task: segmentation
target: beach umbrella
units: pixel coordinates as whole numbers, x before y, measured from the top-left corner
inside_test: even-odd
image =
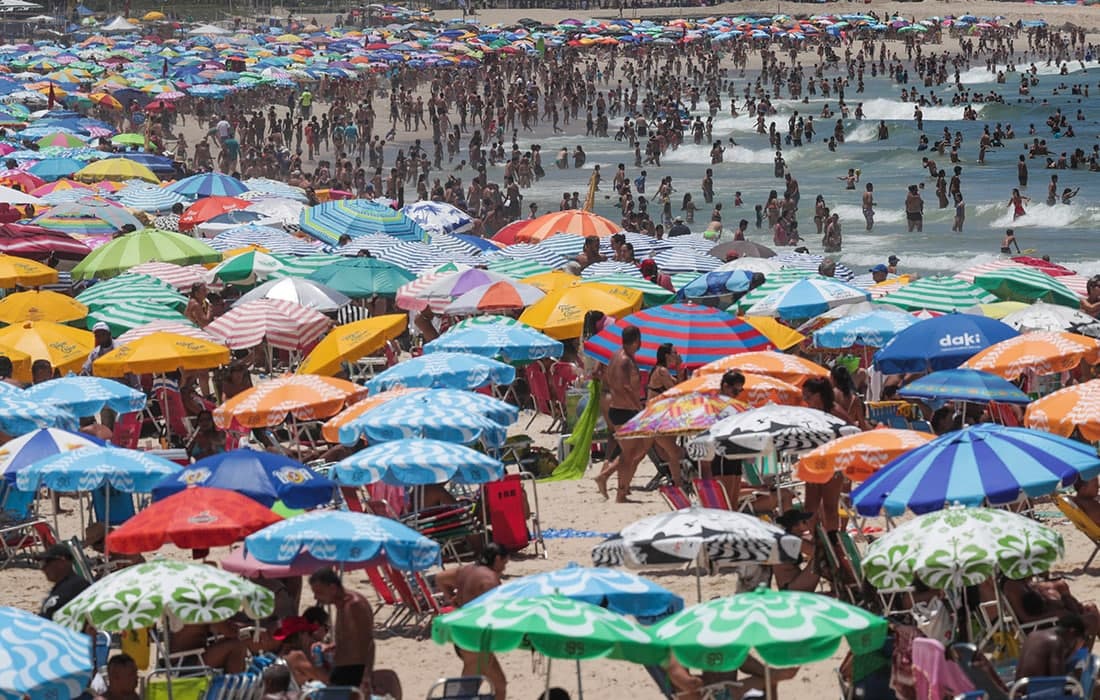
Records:
[[[154,321],[145,325],[127,331],[114,340],[116,347],[127,344],[156,333],[168,333],[174,335],[187,337],[216,345],[216,340],[203,330],[189,324],[175,323],[168,321]]]
[[[482,285],[469,290],[444,307],[443,314],[459,316],[522,309],[535,303],[544,297],[545,293],[533,286],[510,280]]]
[[[0,170],[0,186],[2,186],[20,191],[27,192],[37,188],[45,183],[44,179],[28,172],[24,170],[14,169]]]
[[[839,318],[821,329],[813,332],[814,345],[825,348],[838,349],[856,346],[881,347],[887,344],[899,332],[918,322],[911,314],[893,311],[872,311]]]
[[[505,240],[506,236],[502,230],[492,237],[494,241],[507,245],[514,243],[538,243],[553,235],[564,233],[585,237],[592,235],[600,237],[607,237],[620,231],[621,227],[611,220],[584,210],[567,210],[546,214],[526,221],[515,229],[510,240]]]
[[[309,576],[318,570],[330,565],[326,562],[320,561],[308,554],[299,555],[291,564],[285,565],[268,564],[258,561],[243,546],[235,548],[218,562],[220,567],[224,570],[252,579],[272,579]],[[370,568],[377,565],[371,562],[359,562],[355,563],[342,563],[341,568],[344,573],[351,571]]]
[[[160,304],[135,302],[134,301],[98,307],[89,313],[85,326],[90,329],[98,323],[102,322],[107,324],[112,335],[118,335],[130,330],[155,321],[167,321],[185,324],[192,323],[177,310]]]
[[[585,316],[589,310],[599,310],[610,316],[619,318],[635,311],[641,306],[642,294],[636,290],[586,282],[550,291],[545,297],[526,309],[520,316],[519,320],[551,337],[561,340],[580,337]]]
[[[19,391],[0,391],[0,430],[12,436],[19,436],[39,429],[50,428],[58,428],[66,430],[75,430],[79,424],[75,416],[62,408],[48,404],[40,404],[24,398]]]
[[[901,388],[898,392],[899,396],[937,401],[970,401],[982,403],[993,401],[1004,403],[1027,404],[1032,399],[1015,385],[999,376],[982,371],[966,368],[936,371],[915,380]]]
[[[730,311],[739,310],[743,312],[754,304],[766,298],[772,293],[781,289],[794,282],[806,279],[813,279],[825,281],[831,281],[836,278],[828,278],[806,270],[785,268],[767,276],[763,284],[751,290],[739,298],[736,302],[736,310],[731,306]],[[852,307],[863,303],[858,301],[851,303]]]
[[[730,457],[750,456],[774,451],[781,455],[786,452],[804,452],[841,436],[859,432],[857,428],[830,414],[808,407],[770,404],[725,417],[711,426],[707,432],[692,440],[688,445],[690,455],[697,459],[708,459],[718,454]]]
[[[752,273],[740,270],[732,271],[716,271],[704,273],[679,289],[676,295],[677,300],[706,298],[715,297],[748,291],[752,277]]]
[[[87,635],[64,627],[33,613],[12,607],[0,606],[0,642],[7,662],[0,668],[0,700],[71,700],[80,696],[90,682],[95,670],[93,660],[89,652],[93,642]]]
[[[347,260],[345,257],[323,253],[319,253],[315,250],[313,254],[303,255],[273,254],[273,257],[280,261],[282,266],[271,274],[271,278],[278,278],[295,277],[306,278],[318,271]]]
[[[911,430],[880,428],[843,436],[826,443],[801,456],[796,464],[796,476],[805,482],[823,484],[831,480],[838,471],[851,481],[863,481],[890,461],[935,438],[933,434]]]
[[[1029,518],[1007,510],[950,506],[942,510],[918,516],[884,533],[870,544],[863,558],[863,569],[869,583],[879,589],[894,589],[912,586],[916,580],[934,589],[956,590],[980,584],[999,573],[1011,579],[1021,579],[1047,572],[1064,553],[1063,537],[1053,529]]]
[[[146,212],[167,212],[177,203],[183,204],[187,202],[186,198],[162,187],[140,183],[130,183],[116,194],[118,201],[125,207]]]
[[[272,347],[290,350],[300,350],[311,346],[325,334],[332,324],[331,319],[319,312],[292,302],[275,299],[257,299],[246,303],[238,304],[208,325],[204,330],[223,344],[234,350],[253,347],[266,341]]]
[[[202,242],[184,234],[150,228],[146,228],[122,236],[96,249],[72,270],[73,280],[114,277],[139,264],[154,261],[182,264],[220,262],[222,255]]]
[[[340,371],[342,362],[351,362],[382,349],[386,343],[401,335],[408,326],[408,314],[387,314],[337,326],[318,342],[298,367],[297,374],[333,375]]]
[[[122,207],[89,197],[84,197],[74,201],[59,203],[31,220],[31,224],[55,231],[73,235],[104,236],[114,235],[128,225],[138,229],[143,225],[136,217]]]
[[[94,583],[55,614],[56,621],[70,628],[81,629],[88,624],[100,631],[121,632],[152,627],[166,620],[171,627],[177,628],[189,624],[212,624],[226,620],[242,612],[252,619],[262,619],[273,613],[274,597],[270,591],[238,576],[204,564],[161,559],[134,565],[109,574]],[[192,517],[202,509],[191,512]]]
[[[827,369],[805,358],[773,351],[756,351],[733,354],[704,365],[697,370],[696,374],[721,374],[733,370],[772,377],[799,386],[810,378],[820,378],[830,376]]]
[[[61,372],[79,371],[95,345],[92,333],[60,324],[47,321],[27,321],[0,329],[0,350],[11,348],[30,356],[32,361],[41,359],[48,360],[54,369]]]
[[[249,188],[242,182],[234,177],[220,173],[210,172],[189,176],[169,185],[164,189],[190,199],[196,199],[216,197],[231,197],[246,192]]]
[[[1025,309],[1011,313],[1001,319],[1004,323],[1021,332],[1038,331],[1066,331],[1094,338],[1100,338],[1100,321],[1081,311],[1063,306],[1038,302],[1030,305]]]
[[[16,476],[16,486],[23,491],[36,491],[43,486],[58,491],[91,491],[108,484],[112,489],[129,493],[149,493],[161,479],[180,471],[180,466],[163,458],[146,452],[104,445],[85,447],[56,454],[31,464],[18,472]]]
[[[1053,277],[1066,277],[1078,275],[1075,271],[1064,266],[1053,262],[1032,256],[1017,255],[1012,257],[1012,262],[1039,270]]]
[[[312,420],[334,416],[347,405],[366,395],[366,389],[347,380],[304,374],[295,374],[269,379],[234,396],[214,410],[213,415],[216,424],[223,428],[227,427],[235,420],[247,427],[269,427],[281,424],[290,417],[301,420]]]
[[[577,276],[561,270],[552,270],[547,272],[537,274],[521,279],[525,283],[534,286],[549,294],[553,291],[580,284],[582,280]],[[624,276],[615,276],[616,280],[638,279]],[[613,290],[619,282],[613,282],[606,285]],[[584,280],[585,283],[591,283],[595,280]]]
[[[219,233],[213,238],[207,241],[212,248],[223,252],[257,245],[272,254],[301,255],[310,255],[318,252],[319,248],[309,241],[291,235],[280,229],[250,223],[228,229]]]
[[[346,234],[353,238],[370,233],[383,233],[402,241],[426,241],[427,233],[417,222],[403,213],[370,200],[358,199],[325,201],[303,211],[298,222],[301,230],[328,245],[338,245],[340,237]]]
[[[248,449],[237,449],[207,456],[161,480],[152,490],[154,501],[159,501],[188,488],[198,486],[236,492],[270,508],[281,500],[288,508],[303,509],[313,508],[329,503],[332,499],[336,485],[332,480],[318,475],[307,466],[285,455]]]
[[[777,316],[784,319],[804,319],[814,317],[834,307],[870,300],[870,294],[866,291],[835,280],[819,279],[806,279],[790,283],[774,291],[747,309],[746,314],[756,316]]]
[[[403,206],[403,211],[407,216],[420,225],[423,230],[434,233],[459,233],[473,229],[473,220],[467,213],[452,205],[444,202],[428,201],[421,201]]]
[[[884,511],[889,516],[900,516],[907,508],[918,514],[936,511],[955,503],[977,506],[986,503],[997,505],[1011,503],[1023,495],[1033,498],[1050,494],[1058,488],[1071,486],[1078,478],[1089,479],[1100,473],[1100,460],[1092,446],[1040,431],[983,423],[948,433],[890,462],[852,492],[852,504],[861,515],[874,516]]]
[[[89,435],[57,428],[44,428],[34,430],[14,438],[0,447],[0,475],[11,486],[15,485],[18,472],[30,465],[43,459],[60,453],[85,447],[100,446],[106,443]],[[13,511],[17,510],[11,500],[14,495],[9,493],[8,500],[4,506]]]
[[[797,405],[802,404],[802,393],[799,387],[779,379],[759,374],[743,373],[745,384],[741,394],[734,398],[753,407],[758,407],[770,403]],[[709,374],[696,374],[661,393],[661,397],[683,396],[699,393],[717,394],[720,390],[723,374],[713,373]]]
[[[776,254],[773,250],[753,241],[730,241],[716,245],[708,251],[711,255],[721,260],[728,260],[731,254],[738,259],[752,258],[765,259],[773,258]],[[736,270],[745,268],[732,268]],[[764,271],[755,269],[752,271]]]
[[[34,401],[56,405],[79,417],[98,415],[106,406],[120,415],[142,410],[147,402],[145,394],[126,385],[112,380],[95,377],[70,375],[36,384],[25,390],[24,396]]]
[[[1028,406],[1025,416],[1025,423],[1027,427],[1045,431],[1067,438],[1077,433],[1086,440],[1093,443],[1100,439],[1100,412],[1094,408],[1100,404],[1100,380],[1089,381],[1063,388],[1036,400]]]
[[[673,436],[695,434],[705,431],[722,418],[745,409],[745,403],[713,392],[707,393],[661,396],[648,402],[642,410],[615,431],[616,438]]]
[[[478,484],[501,480],[504,475],[504,466],[499,460],[459,444],[427,439],[410,439],[386,442],[368,447],[337,462],[333,469],[336,480],[343,485],[359,486],[381,481],[395,486],[413,486],[443,483],[449,481],[467,484]]]
[[[129,269],[130,273],[149,276],[178,290],[185,290],[189,291],[194,284],[207,282],[209,277],[207,269],[200,265],[179,265],[171,263],[153,261],[141,264]]]
[[[1001,299],[1028,302],[1041,301],[1077,309],[1080,305],[1080,297],[1056,278],[1038,269],[1021,265],[1013,265],[978,274],[974,277],[973,284],[988,291]]]
[[[807,340],[807,336],[771,317],[745,316],[743,320],[758,331],[766,338],[779,350],[785,351],[802,343]]]
[[[391,400],[407,394],[425,390],[421,389],[395,389],[376,393],[355,403],[324,423],[322,427],[322,435],[326,441],[334,443],[339,442],[339,429],[344,425],[356,419],[365,413]]]
[[[282,521],[248,536],[245,541],[246,550],[260,562],[278,564],[290,564],[299,556],[310,555],[316,559],[336,565],[346,562],[362,562],[384,557],[389,564],[401,570],[416,571],[424,570],[440,563],[440,545],[396,520],[364,513],[345,511],[315,511]]]
[[[161,180],[146,166],[127,158],[121,157],[119,158],[109,158],[91,163],[73,174],[73,178],[79,181],[89,183],[96,183],[104,181],[124,182],[135,179],[157,184]]]
[[[187,336],[158,331],[127,343],[96,359],[93,365],[95,376],[120,377],[128,374],[165,373],[180,370],[210,369],[228,363],[230,359],[230,351],[226,347]]]
[[[951,277],[935,276],[920,279],[905,285],[882,298],[883,302],[908,310],[927,310],[948,313],[965,309],[981,304],[995,302],[997,298],[982,288],[963,280]]]
[[[71,297],[54,291],[44,291],[32,290],[8,295],[0,300],[0,321],[7,324],[16,324],[26,321],[50,321],[58,323],[65,323],[82,319],[88,314],[88,308]]]
[[[518,280],[550,272],[552,267],[533,260],[523,259],[513,259],[504,257],[494,256],[493,260],[489,262],[486,269],[491,272],[507,276]],[[577,280],[574,276],[573,281]]]
[[[244,286],[251,286],[274,276],[274,274],[284,268],[284,261],[280,258],[254,249],[228,257],[208,271],[209,278],[224,282]]]
[[[0,227],[0,253],[43,262],[49,260],[51,256],[61,260],[73,261],[82,259],[91,252],[91,248],[65,233],[50,230],[37,226],[13,223],[2,223]]]
[[[672,303],[675,299],[676,293],[641,277],[618,274],[591,276],[584,279],[584,283],[596,283],[612,288],[632,290],[642,292],[642,307],[649,307]],[[531,279],[525,281],[531,284]]]
[[[778,272],[783,269],[781,264],[770,259],[754,257],[741,257],[722,264],[715,272],[739,271],[743,271],[751,273],[759,273],[769,276]]]
[[[976,315],[955,313],[923,320],[897,333],[892,340],[874,354],[874,366],[884,374],[897,374],[911,372],[922,372],[956,368],[982,350],[1003,340],[1017,336],[1018,332],[999,321]]]
[[[200,224],[226,213],[243,210],[250,206],[250,202],[230,196],[203,196],[185,209],[180,216],[178,223],[179,230],[183,232],[190,231]]]
[[[410,289],[396,298],[398,307],[413,310],[421,310],[429,307],[436,311],[441,312],[455,299],[474,289],[498,282],[517,284],[508,277],[475,268],[447,274],[435,279],[428,285],[415,290]]]
[[[817,274],[821,264],[826,260],[826,256],[815,254],[806,254],[789,251],[780,253],[769,259],[780,264],[785,268],[791,268],[805,273]],[[847,282],[853,279],[855,275],[847,266],[830,258],[834,262],[836,267],[834,277],[839,280]]]
[[[372,392],[401,387],[475,389],[490,385],[507,385],[515,381],[515,367],[490,358],[472,354],[452,352],[435,352],[417,357],[390,367],[368,381],[367,386]]]
[[[672,248],[656,253],[653,259],[661,271],[669,274],[689,272],[700,273],[715,271],[723,262],[707,253],[678,245]]]
[[[143,274],[127,273],[108,280],[97,282],[76,296],[76,300],[92,310],[106,306],[135,303],[149,303],[181,310],[187,305],[187,298],[164,282]]]
[[[339,292],[313,281],[297,278],[272,279],[242,295],[236,304],[242,304],[259,299],[271,299],[288,301],[323,313],[334,312],[350,303],[350,299]]]
[[[523,243],[510,245],[499,249],[493,257],[500,260],[523,261],[529,263],[535,263],[553,269],[562,267],[567,263],[570,256],[563,255],[559,249],[551,246],[551,242],[556,238],[564,239],[571,244],[576,237],[563,235],[548,239],[542,243],[536,244]],[[591,267],[598,265],[602,266],[610,264],[613,269],[622,269],[617,266],[625,264],[605,261],[594,263]]]
[[[432,439],[468,444],[480,441],[490,448],[503,445],[507,437],[507,427],[518,418],[518,408],[485,395],[481,401],[475,397],[484,395],[453,391],[444,394],[439,390],[415,392],[394,398],[382,404],[385,410],[377,410],[377,406],[344,423],[337,431],[341,444],[351,445],[365,436],[371,443],[405,439]],[[471,394],[469,399],[459,402],[458,395]]]
[[[58,279],[57,271],[45,265],[29,259],[0,253],[0,288],[9,289],[18,285],[29,287],[55,283]]]
[[[562,343],[512,318],[489,315],[469,318],[452,327],[445,333],[424,345],[424,353],[447,352],[466,352],[486,357],[502,359],[507,362],[523,362],[560,357],[563,351]]]
[[[46,158],[27,168],[27,172],[43,180],[50,182],[68,177],[85,167],[85,163],[71,158]]]
[[[341,258],[310,273],[307,278],[337,291],[351,298],[367,298],[377,296],[394,297],[401,286],[416,279],[415,275],[391,263],[375,258]]]
[[[1056,374],[1074,369],[1083,361],[1094,366],[1100,359],[1100,340],[1066,332],[1034,331],[1003,340],[988,347],[968,359],[962,366],[991,373],[1012,380],[1025,373],[1036,375]]]

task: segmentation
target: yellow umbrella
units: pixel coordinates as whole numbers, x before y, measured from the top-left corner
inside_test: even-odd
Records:
[[[88,356],[94,347],[94,337],[91,332],[48,321],[28,321],[0,329],[0,347],[13,348],[30,356],[32,360],[48,359],[54,369],[64,374],[69,371],[79,371]]]
[[[114,109],[122,109],[122,104],[115,97],[107,93],[100,92],[90,94],[89,99],[94,103],[102,107]]]
[[[156,11],[148,11],[142,18],[143,21],[161,21],[166,19],[166,16],[162,12]]]
[[[598,283],[575,283],[571,286],[555,289],[524,311],[519,320],[556,339],[578,338],[582,333],[584,318],[588,311],[599,310],[610,316],[620,318],[638,310],[641,306],[643,295],[641,291]]]
[[[1010,314],[1029,308],[1031,304],[1018,301],[1000,301],[987,304],[979,304],[978,307],[985,317],[996,319],[1001,319]]]
[[[806,340],[806,336],[770,317],[746,316],[744,320],[772,342],[780,350],[786,350],[797,345]]]
[[[0,301],[0,322],[11,324],[27,321],[49,321],[59,323],[65,323],[85,318],[88,313],[88,307],[73,298],[53,291],[26,291],[9,295]]]
[[[229,362],[230,350],[222,345],[171,333],[157,332],[133,341],[102,356],[95,361],[93,367],[96,376],[119,377],[129,373],[164,373],[182,369],[186,370],[209,369]]]
[[[31,370],[32,359],[29,355],[13,348],[0,346],[0,356],[6,357],[11,360],[13,369],[12,378],[21,382],[28,382],[32,381]]]
[[[579,281],[581,278],[563,271],[556,270],[534,275],[522,279],[523,283],[534,286],[547,294],[554,290],[566,287]]]
[[[28,286],[34,286],[55,283],[58,278],[57,271],[47,266],[32,260],[0,253],[0,288],[11,288],[17,285]]]
[[[318,343],[300,365],[296,374],[335,375],[340,369],[341,362],[354,361],[383,347],[386,342],[402,334],[407,326],[408,318],[407,314],[391,314],[361,320],[334,328]]]
[[[159,178],[147,167],[135,161],[125,158],[111,158],[98,161],[91,164],[73,174],[73,178],[83,182],[94,183],[107,180],[122,182],[132,179],[139,179],[154,183],[160,183]]]

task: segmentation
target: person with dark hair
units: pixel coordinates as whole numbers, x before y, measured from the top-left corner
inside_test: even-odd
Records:
[[[32,380],[32,384],[40,384],[54,378],[54,370],[52,364],[48,359],[41,358],[34,361],[31,366]]]
[[[680,382],[684,374],[681,368],[682,360],[672,343],[664,343],[657,348],[655,366],[650,374],[647,386],[647,401],[652,401]],[[664,436],[653,439],[654,445],[668,463],[670,476],[674,485],[682,485],[681,464],[683,452],[675,436]]]
[[[621,349],[612,357],[606,370],[607,384],[609,391],[609,427],[612,433],[632,418],[641,410],[641,377],[635,356],[641,344],[641,333],[637,326],[626,325],[621,332]],[[618,473],[618,481],[616,502],[626,503],[631,479],[638,464],[648,450],[649,444],[648,440],[627,439],[618,442],[610,452],[605,467],[595,479],[599,492],[604,498],[608,498],[608,481],[613,473]]]
[[[934,434],[941,435],[961,428],[961,416],[956,413],[953,407],[949,406],[942,406],[933,413],[930,421],[930,425]]]
[[[474,563],[443,570],[436,575],[435,584],[442,594],[445,602],[456,607],[461,607],[486,592],[500,585],[502,575],[509,559],[509,552],[498,543],[492,542],[487,545]],[[504,700],[506,696],[507,681],[495,654],[484,654],[455,647],[456,653],[463,663],[462,676],[483,675],[490,680],[494,689],[496,700]]]
[[[802,540],[802,554],[808,563],[804,567],[795,562],[783,562],[772,567],[778,590],[813,592],[817,587],[820,577],[814,559],[816,551],[814,537],[809,522],[813,520],[813,514],[797,509],[790,509],[775,519],[776,524],[783,528],[786,534],[796,536]]]
[[[820,524],[832,540],[839,542],[838,532],[840,527],[839,502],[843,484],[842,474],[838,471],[829,481],[823,484],[806,483],[804,506],[806,512],[813,514],[816,519],[812,526]],[[822,377],[815,377],[806,381],[802,388],[803,400],[806,406],[831,414],[848,422],[848,417],[842,406],[836,405],[834,389],[828,378]]]
[[[721,483],[728,497],[731,507],[736,508],[740,499],[741,483],[741,478],[743,474],[743,464],[741,460],[718,454],[712,460],[700,462],[700,472],[703,479],[714,479]],[[746,381],[744,375],[740,371],[732,370],[724,373],[720,381],[719,395],[727,398],[740,399]]]
[[[22,388],[22,384],[13,379],[14,368],[11,359],[5,355],[0,355],[0,381],[17,387]]]
[[[1065,676],[1070,670],[1070,662],[1079,649],[1083,647],[1086,637],[1084,621],[1078,615],[1069,614],[1060,618],[1053,629],[1036,630],[1028,634],[1021,647],[1015,678]]]
[[[38,557],[42,571],[48,581],[53,584],[39,611],[39,616],[52,620],[54,614],[82,592],[91,584],[75,572],[73,555],[68,546],[64,544],[54,544]]]
[[[140,696],[137,690],[139,677],[137,664],[132,657],[124,653],[120,653],[110,658],[107,664],[107,690],[102,694],[97,696],[97,700],[137,700]]]
[[[211,323],[213,319],[213,315],[211,305],[207,297],[208,290],[205,284],[201,282],[195,282],[191,288],[190,297],[184,311],[184,316],[198,327],[203,328]]]
[[[291,669],[285,664],[273,664],[264,670],[263,674],[264,690],[263,700],[297,700],[299,693],[290,690],[292,677]]]
[[[311,682],[328,683],[332,675],[323,668],[313,664],[310,653],[313,640],[312,635],[318,630],[318,626],[301,616],[291,616],[282,620],[278,628],[272,634],[272,638],[279,643],[278,654],[290,670],[294,680],[299,687]],[[348,685],[342,683],[333,685]]]
[[[856,392],[855,382],[848,368],[840,363],[831,368],[830,376],[834,389],[834,406],[838,406],[843,409],[848,416],[848,420],[862,430],[868,430],[872,427],[866,420],[866,410],[863,402]]]
[[[570,695],[566,690],[560,687],[554,687],[544,691],[539,697],[539,700],[570,700]]]

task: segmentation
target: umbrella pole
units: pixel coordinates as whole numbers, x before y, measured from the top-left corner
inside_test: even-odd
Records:
[[[105,480],[105,500],[104,545],[104,566],[106,571],[111,571],[108,565],[109,559],[109,553],[108,536],[110,533],[110,525],[111,521],[110,516],[110,482]]]
[[[770,665],[764,663],[765,696],[767,700],[775,700],[772,690],[772,686],[770,674]]]
[[[166,612],[162,614],[161,622],[163,633],[156,636],[157,640],[158,651],[164,664],[170,668],[169,651],[167,644],[167,636],[169,633],[169,624]],[[170,673],[166,675],[166,685],[168,700],[173,700],[172,677]]]
[[[547,657],[547,665],[546,680],[544,692],[544,696],[548,696],[549,692],[551,679],[552,661],[553,660],[551,657]]]
[[[577,682],[578,692],[578,700],[583,700],[583,690],[582,685],[581,666],[579,657],[576,661]]]

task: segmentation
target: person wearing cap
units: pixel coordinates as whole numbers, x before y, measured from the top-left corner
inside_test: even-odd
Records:
[[[900,260],[896,255],[891,255],[888,259],[887,269],[889,274],[897,274],[897,266]]]
[[[799,563],[783,562],[773,566],[773,575],[778,589],[808,592],[816,590],[820,575],[813,563],[816,549],[809,523],[813,518],[812,514],[798,509],[789,509],[776,518],[776,524],[783,528],[786,534],[798,537],[802,540],[802,555],[810,564],[803,567]]]
[[[95,360],[115,349],[109,325],[106,322],[100,321],[94,324],[92,328],[94,338],[95,346],[84,364],[81,371],[82,375],[91,375],[93,372],[93,365]]]
[[[280,643],[278,654],[284,660],[298,686],[302,687],[311,682],[329,684],[329,674],[322,668],[315,666],[310,659],[309,651],[313,641],[312,635],[319,629],[318,625],[301,616],[292,616],[283,619],[279,626],[272,634],[272,638]]]
[[[876,284],[886,281],[889,271],[886,265],[882,264],[878,264],[869,269],[874,283]]]
[[[53,545],[38,557],[41,568],[46,578],[53,586],[40,607],[39,616],[52,620],[54,614],[88,587],[90,583],[73,570],[73,556],[67,545],[58,543]]]

